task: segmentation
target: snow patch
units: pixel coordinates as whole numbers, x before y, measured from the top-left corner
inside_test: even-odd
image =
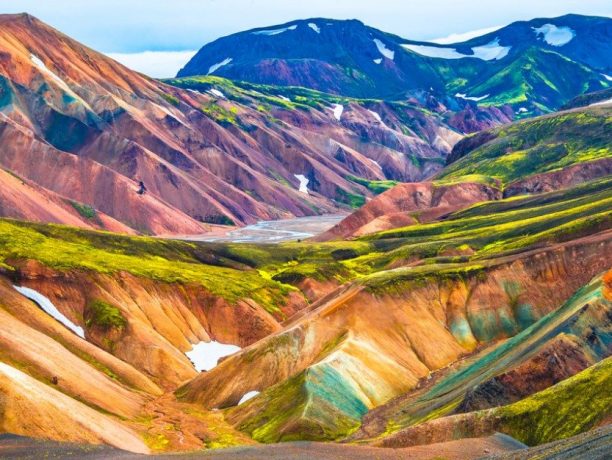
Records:
[[[383,60],[382,58],[377,58],[379,59],[375,59],[372,61],[376,64],[381,64]]]
[[[291,98],[290,100],[289,98],[282,95],[277,95],[277,97],[278,97],[282,100],[283,100],[287,102],[291,102]]]
[[[499,44],[499,38],[497,38],[489,43],[485,45],[477,47],[472,48],[475,57],[487,61],[495,60],[499,60],[507,56],[512,47],[504,47]]]
[[[81,338],[85,338],[84,329],[76,325],[60,312],[49,299],[41,294],[36,290],[25,287],[13,286],[15,290],[16,290],[25,297],[33,301],[44,311],[73,332]]]
[[[211,95],[215,97],[223,99],[227,99],[223,92],[220,91],[214,88],[212,88],[207,91],[210,95]]]
[[[318,34],[320,34],[321,31],[319,27],[314,23],[308,23],[308,27],[309,27],[315,32]]]
[[[370,110],[367,111],[379,122],[382,123],[382,119],[380,115],[377,112]]]
[[[458,52],[455,48],[443,47],[437,47],[422,45],[403,44],[402,47],[421,55],[429,57],[447,59],[459,59],[471,57],[487,61],[495,60],[499,60],[507,56],[512,47],[502,47],[499,43],[499,39],[498,38],[485,45],[472,48],[473,55],[468,55]]]
[[[612,76],[606,75],[607,74],[602,74],[604,78],[608,81],[612,81]]]
[[[305,194],[309,194],[307,186],[310,180],[303,175],[301,174],[294,174],[294,178],[295,176],[299,181],[300,182],[298,191]]]
[[[460,59],[468,56],[462,54],[458,52],[454,48],[440,47],[436,47],[423,45],[401,44],[402,47],[409,50],[421,55],[428,57],[447,59]]]
[[[524,107],[522,107],[518,109],[517,114],[527,113],[528,111],[528,109]]]
[[[378,39],[374,39],[373,41],[375,44],[379,52],[385,57],[391,60],[395,60],[394,59],[395,52],[389,49],[382,41]]]
[[[542,35],[545,42],[552,46],[556,46],[557,47],[562,46],[568,43],[576,36],[576,32],[572,29],[568,27],[558,27],[549,23],[537,28],[532,28],[538,38]]]
[[[229,356],[241,350],[241,348],[235,345],[229,344],[224,344],[215,341],[207,342],[203,341],[193,346],[191,351],[184,353],[191,361],[197,371],[209,371],[216,367],[220,358]]]
[[[242,397],[238,403],[238,405],[240,405],[249,400],[255,397],[261,393],[258,391],[250,391],[243,395]]]
[[[489,97],[489,94],[483,95],[485,96],[475,97],[467,96],[467,94],[461,93],[457,93],[456,92],[455,97],[460,98],[465,100],[476,101],[476,102],[481,101]]]
[[[92,110],[88,103],[85,101],[71,89],[65,81],[47,67],[42,60],[35,55],[31,53],[30,57],[33,64],[43,73],[47,75],[53,79],[58,86],[80,103],[90,110]]]
[[[229,64],[233,61],[233,60],[234,59],[229,57],[209,67],[209,69],[206,75],[210,75],[222,67]]]
[[[589,105],[590,107],[597,106],[612,104],[612,99],[609,99],[607,100],[595,103]]]
[[[334,116],[338,121],[340,121],[344,110],[344,107],[343,106],[339,104],[335,104],[332,110],[333,110]]]
[[[53,78],[58,85],[59,86],[66,91],[72,94],[74,93],[72,91],[65,81],[47,67],[42,60],[33,54],[30,55],[31,60],[36,67],[44,73]]]
[[[272,36],[284,33],[285,32],[291,30],[296,30],[298,26],[299,25],[293,25],[288,27],[277,29],[273,29],[263,30],[252,32],[252,34],[257,35],[261,35]]]

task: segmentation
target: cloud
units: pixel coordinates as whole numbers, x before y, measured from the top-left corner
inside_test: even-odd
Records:
[[[476,37],[482,36],[500,29],[505,26],[495,26],[466,32],[462,33],[454,33],[449,35],[445,37],[429,40],[431,42],[439,44],[448,44],[461,43],[469,40]]]
[[[154,78],[163,78],[174,77],[177,73],[195,54],[197,50],[190,50],[186,51],[147,51],[136,53],[105,53],[110,57],[123,64],[133,70],[137,71]]]

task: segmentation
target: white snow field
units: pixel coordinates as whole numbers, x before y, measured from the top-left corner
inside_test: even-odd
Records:
[[[233,60],[234,59],[229,57],[211,66],[210,67],[208,71],[207,75],[210,75],[222,67],[232,62]]]
[[[343,106],[339,104],[335,104],[332,110],[333,110],[334,116],[338,121],[340,121],[344,110],[344,107]]]
[[[281,34],[290,30],[296,30],[298,26],[299,25],[293,25],[288,27],[277,29],[273,29],[263,30],[252,32],[252,34],[257,35],[261,35],[272,36]]]
[[[32,53],[30,56],[31,60],[36,67],[44,73],[48,75],[53,78],[58,85],[67,92],[72,93],[72,91],[65,81],[47,67],[42,60]]]
[[[229,356],[241,350],[241,348],[235,345],[229,344],[223,344],[217,341],[205,342],[203,341],[193,346],[191,351],[184,353],[191,361],[197,371],[209,371],[216,367],[220,358]]]
[[[391,60],[394,60],[395,52],[389,49],[381,40],[377,39],[372,39],[375,44],[379,52],[385,57]]]
[[[320,34],[321,31],[319,27],[314,23],[308,23],[308,27],[312,29],[312,30],[318,34]]]
[[[82,338],[85,338],[84,332],[83,328],[76,325],[59,311],[49,299],[37,291],[33,289],[25,287],[13,286],[17,291],[25,297],[33,301],[44,311],[77,335]]]
[[[477,47],[473,47],[472,50],[474,53],[474,57],[487,61],[495,60],[499,60],[503,58],[508,54],[512,47],[504,47],[499,44],[499,39],[497,38],[485,45]]]
[[[542,35],[545,42],[552,46],[556,46],[557,47],[562,46],[570,42],[576,35],[575,31],[568,27],[558,27],[552,24],[545,24],[538,28],[533,28],[534,32],[538,38]]]
[[[455,48],[441,47],[435,47],[423,45],[403,44],[401,46],[406,49],[413,51],[418,54],[429,57],[447,59],[459,59],[463,58],[467,56],[458,52]]]
[[[457,93],[456,92],[455,97],[460,98],[465,100],[476,101],[476,102],[481,101],[489,97],[489,94],[487,94],[483,96],[477,97],[467,96],[467,94],[461,93]]]
[[[382,119],[380,115],[376,112],[371,110],[368,110],[368,111],[377,121],[382,123]]]
[[[48,68],[45,64],[40,58],[31,53],[30,58],[33,64],[43,73],[51,77],[58,86],[73,98],[90,110],[92,110],[88,103],[82,99],[79,95],[74,92],[64,80]]]
[[[225,99],[227,99],[223,92],[214,88],[212,88],[206,92],[218,98]]]
[[[238,403],[238,405],[240,405],[249,400],[255,397],[261,393],[258,391],[250,391],[243,395],[242,397]]]
[[[488,44],[472,48],[473,55],[468,55],[458,52],[455,48],[449,47],[436,47],[424,45],[402,44],[402,47],[421,55],[429,57],[447,59],[477,58],[486,61],[499,60],[507,56],[511,49],[511,46],[505,47],[500,45],[498,38],[488,43]]]
[[[300,182],[299,187],[299,192],[307,194],[309,193],[308,190],[307,186],[310,180],[303,175],[301,174],[294,174],[294,178],[295,176],[299,181]]]

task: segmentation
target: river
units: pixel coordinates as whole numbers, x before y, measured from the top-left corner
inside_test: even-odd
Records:
[[[181,239],[190,241],[213,242],[252,243],[276,243],[301,240],[309,238],[324,232],[332,227],[347,215],[322,215],[271,221],[263,221],[231,231],[223,235],[214,235],[206,234],[181,237]]]

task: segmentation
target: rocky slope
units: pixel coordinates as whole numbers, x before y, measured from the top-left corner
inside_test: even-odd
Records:
[[[560,209],[577,206],[569,196],[547,208],[524,198],[521,213],[503,211],[496,217],[484,206],[475,208],[482,218],[467,217],[464,228],[460,221],[420,225],[395,233],[381,233],[374,241],[379,247],[360,257],[346,249],[342,266],[362,273],[369,268],[373,273],[325,297],[288,323],[283,331],[264,339],[225,361],[216,369],[200,376],[177,392],[180,397],[210,407],[228,407],[227,418],[237,427],[263,442],[296,439],[334,439],[352,432],[367,411],[398,395],[412,390],[433,371],[443,368],[485,345],[515,334],[555,309],[590,278],[608,267],[609,232],[597,233],[608,225],[596,217],[607,205],[602,202],[590,214],[594,227],[578,225],[580,234],[596,232],[591,236],[549,247],[536,243],[540,237],[533,236],[518,244],[517,234],[538,234],[556,239],[547,229],[557,225],[559,238],[567,225],[557,221]],[[288,267],[277,279],[299,279],[300,267]],[[233,407],[250,390],[262,393],[246,403]],[[323,267],[319,274],[342,273],[341,268]],[[586,201],[595,199],[586,187],[581,193]],[[447,257],[454,249],[463,251],[464,257]],[[488,245],[482,235],[489,235],[494,244]],[[522,220],[525,226],[521,229],[512,223]],[[507,246],[500,243],[507,238],[514,242]],[[580,268],[573,261],[586,261]],[[481,227],[486,220],[491,228]]]
[[[586,288],[563,307],[558,308],[591,279],[609,267],[610,190],[608,178],[565,190],[533,196],[491,201],[451,214],[447,219],[384,232],[352,242],[290,243],[272,246],[191,243],[114,235],[56,226],[0,221],[0,355],[3,393],[13,395],[1,404],[1,430],[50,439],[109,444],[132,451],[178,451],[253,443],[306,439],[331,440],[353,434],[400,433],[412,428],[415,418],[398,416],[407,400],[419,419],[443,415],[469,421],[477,412],[449,415],[454,410],[500,411],[497,405],[558,387],[554,384],[609,354],[609,304],[598,298],[604,290]],[[192,348],[217,359],[214,349],[220,343],[242,347],[199,374],[186,355]],[[51,312],[44,298],[30,302],[31,291],[45,296],[61,315]],[[507,383],[506,393],[491,392],[497,378]],[[530,409],[511,420],[540,415]],[[550,354],[556,356],[555,374],[548,366]],[[49,419],[66,417],[62,425],[48,424]],[[30,415],[21,419],[11,416],[23,410]],[[542,374],[537,383],[525,378]],[[589,378],[596,392],[599,380]],[[299,289],[312,298],[308,304]]]
[[[472,117],[465,113],[452,118],[452,109],[441,104],[412,101],[390,104],[344,99],[297,90],[286,96],[272,88],[247,88],[219,80],[209,84],[174,82],[184,90],[145,77],[76,42],[27,14],[0,16],[0,139],[2,168],[57,195],[89,207],[138,232],[158,234],[191,234],[204,232],[210,224],[245,224],[264,219],[321,214],[357,206],[373,195],[370,189],[350,178],[419,180],[439,170],[446,156],[465,131],[492,126],[510,119],[504,111],[489,111],[473,124],[457,121]],[[65,222],[39,212],[38,219]],[[20,216],[36,214],[31,210],[22,210]],[[138,193],[142,181],[147,192]]]
[[[319,241],[357,237],[395,228],[408,226],[417,223],[424,223],[436,220],[447,214],[454,212],[479,202],[489,201],[501,198],[501,192],[494,188],[483,184],[466,182],[445,186],[439,186],[431,182],[401,184],[396,186],[369,202],[361,208],[350,215],[334,227],[316,238]]]
[[[33,183],[5,171],[0,169],[0,216],[29,221],[57,223],[90,229],[100,229],[129,234],[134,233],[134,230],[110,217],[78,202],[65,199],[60,196]]]
[[[571,187],[612,174],[611,125],[609,120],[610,106],[602,105],[561,112],[480,132],[465,138],[456,144],[447,160],[448,166],[430,182],[398,185],[372,200],[317,239],[322,241],[363,235],[442,218],[447,214],[483,201],[528,194],[537,194]],[[587,129],[589,136],[583,135]]]
[[[204,447],[249,444],[251,440],[228,425],[221,416],[193,405],[177,402],[171,391],[197,375],[199,369],[214,367],[218,359],[279,329],[286,312],[293,312],[305,306],[305,301],[287,286],[266,279],[244,263],[223,255],[227,249],[143,238],[130,238],[57,226],[45,226],[2,220],[0,224],[1,243],[0,296],[0,388],[5,398],[0,398],[0,431],[65,441],[108,444],[134,452],[199,449]],[[230,344],[233,350],[218,352]]]
[[[610,40],[612,33],[612,21],[608,18],[568,15],[563,17],[516,22],[491,33],[460,43],[445,45],[410,40],[375,29],[355,20],[341,21],[319,18],[303,20],[237,33],[205,45],[179,73],[180,77],[209,74],[258,83],[303,86],[338,94],[362,97],[394,99],[407,94],[425,98],[428,93],[452,99],[458,104],[511,105],[519,116],[554,110],[578,94],[609,87],[609,75],[612,71]]]

